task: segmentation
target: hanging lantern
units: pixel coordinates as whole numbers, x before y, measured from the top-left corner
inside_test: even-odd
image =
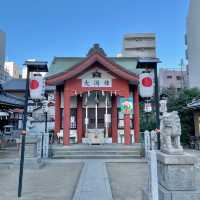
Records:
[[[32,78],[31,78],[29,87],[30,89],[30,97],[33,99],[43,99],[44,97],[45,87],[45,83],[44,79],[41,74],[33,74]]]
[[[148,113],[152,112],[152,106],[150,102],[146,102],[144,105],[144,112]]]
[[[154,89],[153,74],[148,72],[143,72],[145,73],[140,74],[139,79],[139,90],[140,96],[144,98],[147,97],[152,97],[154,93]]]

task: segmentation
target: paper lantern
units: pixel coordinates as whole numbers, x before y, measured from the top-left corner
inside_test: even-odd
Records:
[[[39,74],[33,74],[33,75],[30,81],[29,85],[30,93],[30,97],[33,99],[42,99],[44,98],[45,86],[44,78]]]
[[[139,90],[140,96],[144,98],[151,97],[153,96],[154,92],[154,83],[153,79],[154,81],[153,75],[154,74],[150,73],[145,72],[145,73],[140,74],[139,79]]]

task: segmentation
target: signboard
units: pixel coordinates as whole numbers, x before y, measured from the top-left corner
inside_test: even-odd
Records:
[[[141,74],[140,73],[139,80],[139,90],[140,96],[144,98],[147,97],[152,97],[154,93],[154,86],[153,77],[153,73],[146,72]]]
[[[100,79],[102,78],[98,79],[96,78],[92,78],[90,79],[82,79],[82,87],[112,87],[112,79]]]
[[[33,74],[32,78],[31,78],[29,86],[30,92],[30,97],[33,99],[43,99],[44,97],[45,87],[45,83],[44,78],[40,75],[42,74]]]
[[[131,98],[120,98],[120,108],[121,112],[123,112],[125,114],[131,114],[133,111],[133,98],[129,97]]]

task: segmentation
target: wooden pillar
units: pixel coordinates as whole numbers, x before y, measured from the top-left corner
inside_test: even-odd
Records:
[[[135,143],[139,143],[140,135],[140,124],[139,109],[139,97],[138,86],[135,86],[133,92],[134,110],[134,131]]]
[[[64,125],[63,129],[64,127],[63,141],[63,145],[70,145],[70,103],[71,95],[70,97],[69,93],[66,82],[65,81],[64,88]]]
[[[130,124],[130,114],[124,114],[124,144],[129,145],[131,140],[131,134],[130,136],[131,131]]]
[[[55,128],[54,132],[56,135],[59,131],[60,133],[61,125],[61,108],[60,110],[61,104],[61,92],[59,88],[57,87],[56,86],[55,99]]]
[[[118,143],[118,123],[117,116],[118,112],[117,107],[117,96],[114,96],[113,94],[112,99],[112,112],[111,110],[112,114],[111,112],[112,124],[112,143]]]
[[[83,99],[79,94],[77,97],[77,143],[82,143],[83,129],[83,118],[82,103]]]

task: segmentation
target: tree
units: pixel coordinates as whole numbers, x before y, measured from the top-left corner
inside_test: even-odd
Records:
[[[178,111],[180,118],[182,130],[182,134],[181,139],[182,143],[187,144],[189,143],[189,139],[190,135],[194,135],[194,125],[193,114],[191,110],[187,109],[187,104],[192,102],[195,98],[196,99],[200,98],[200,90],[197,88],[193,88],[191,89],[184,89],[179,92],[178,93],[171,89],[166,90],[165,92],[168,96],[168,110],[169,112],[174,111]]]

